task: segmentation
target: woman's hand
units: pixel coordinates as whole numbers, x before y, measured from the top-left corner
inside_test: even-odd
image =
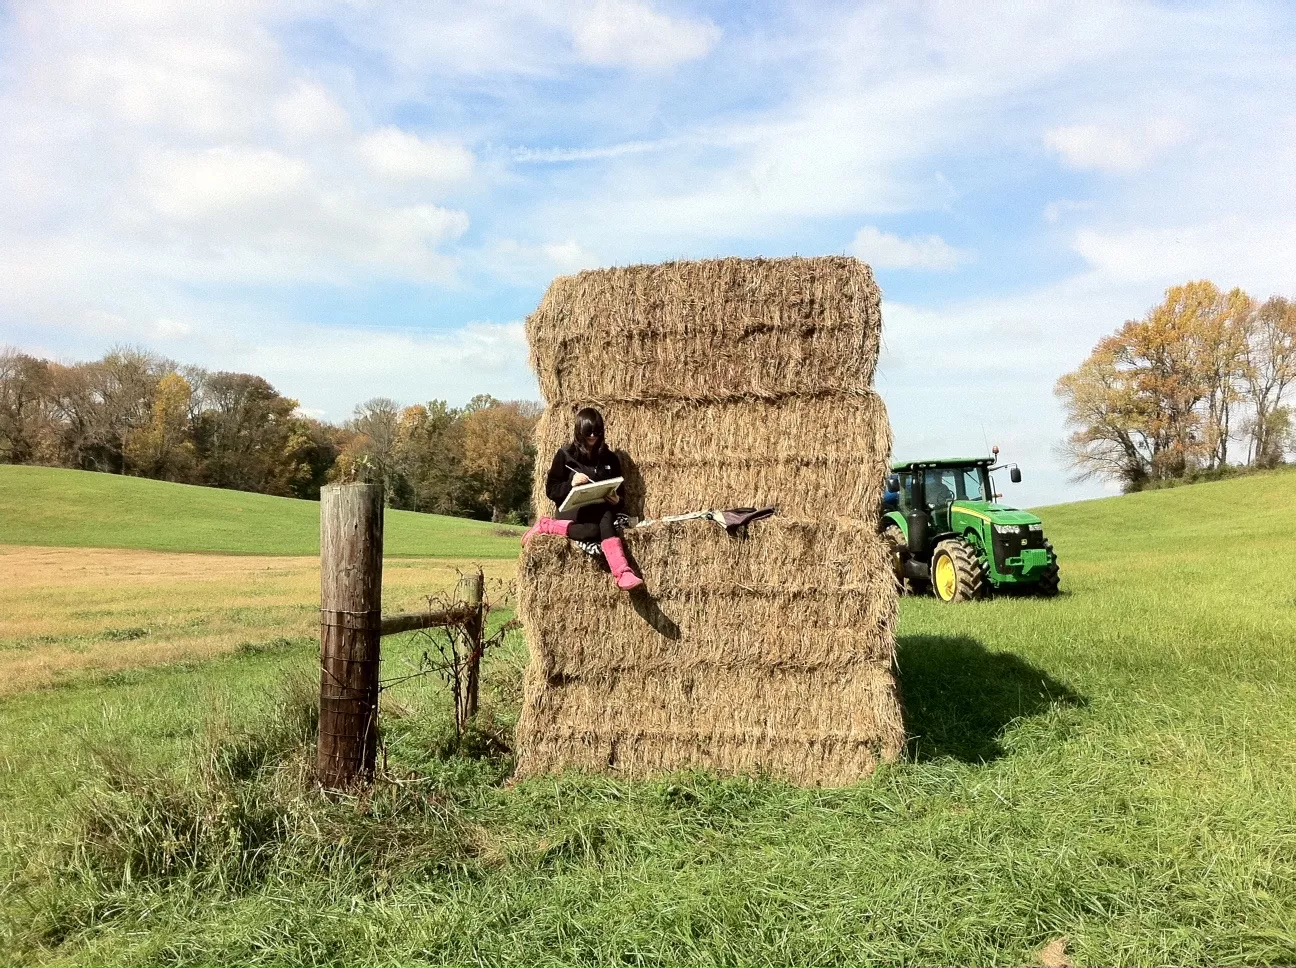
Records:
[[[620,497],[615,491],[613,493],[605,496],[604,500],[608,503],[615,505],[620,503]]]
[[[587,474],[577,472],[573,475],[572,484],[574,486],[590,483],[592,481]]]

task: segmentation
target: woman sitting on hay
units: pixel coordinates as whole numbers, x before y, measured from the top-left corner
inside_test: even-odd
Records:
[[[560,508],[575,486],[622,477],[620,458],[604,444],[604,419],[598,409],[587,407],[576,413],[573,440],[556,452],[546,479],[546,495]],[[561,535],[576,541],[598,541],[617,585],[621,590],[630,591],[642,585],[643,581],[632,569],[627,560],[623,543],[614,526],[615,510],[622,502],[622,486],[606,497],[601,502],[558,512],[557,517],[540,517],[521,539],[525,546],[536,533]]]

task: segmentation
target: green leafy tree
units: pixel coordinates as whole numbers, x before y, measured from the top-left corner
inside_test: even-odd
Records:
[[[289,446],[295,447],[297,468],[292,487],[294,495],[302,499],[318,500],[321,488],[330,480],[330,474],[342,451],[345,432],[340,428],[315,419],[299,416],[294,421],[294,437]]]
[[[196,440],[206,482],[219,487],[290,496],[310,475],[306,452],[310,438],[301,432],[300,421],[295,415],[297,401],[282,396],[263,378],[248,374],[220,372],[203,375],[197,391],[201,396],[196,433]]]
[[[399,424],[395,457],[412,492],[412,508],[420,511],[445,514],[461,514],[465,508],[463,481],[463,437],[460,411],[447,405],[446,401],[434,400],[425,405],[415,405],[402,410]]]

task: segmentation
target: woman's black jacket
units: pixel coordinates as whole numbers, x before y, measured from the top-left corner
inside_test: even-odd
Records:
[[[574,443],[570,442],[556,452],[546,478],[546,494],[558,508],[572,490],[573,467],[587,475],[592,482],[622,476],[622,468],[618,455],[603,444],[592,457],[584,458]],[[606,511],[620,511],[623,505],[600,502],[558,514],[559,519],[596,523]],[[624,500],[624,484],[616,492]]]

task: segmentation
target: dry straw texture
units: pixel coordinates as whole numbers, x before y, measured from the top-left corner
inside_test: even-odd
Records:
[[[518,738],[520,776],[574,767],[639,775],[694,766],[725,772],[769,772],[800,783],[840,785],[856,781],[900,751],[903,729],[893,670],[896,597],[876,528],[877,501],[891,442],[885,409],[870,387],[880,336],[879,296],[869,268],[851,258],[676,263],[591,272],[555,281],[527,325],[532,357],[548,407],[538,429],[537,508],[553,510],[542,490],[548,455],[568,439],[573,409],[594,404],[605,414],[609,442],[625,449],[629,511],[651,517],[710,507],[775,504],[781,516],[753,524],[747,537],[731,537],[710,521],[663,523],[627,532],[627,550],[647,580],[648,594],[623,595],[611,583],[603,565],[557,537],[538,536],[523,555],[520,606],[532,653]]]
[[[896,603],[882,545],[873,527],[858,521],[791,522],[774,519],[753,525],[749,539],[733,538],[709,521],[662,523],[627,533],[627,549],[646,575],[669,576],[670,585],[630,604],[612,585],[603,566],[563,539],[537,537],[523,563],[521,611],[534,657],[527,673],[527,721],[518,745],[523,775],[575,766],[641,774],[693,764],[726,772],[767,771],[797,782],[839,785],[856,781],[898,750],[904,736],[891,671]]]
[[[731,537],[709,520],[662,523],[626,532],[627,552],[646,575],[670,576],[669,586],[656,586],[651,600],[627,601],[609,580],[604,566],[562,538],[539,536],[522,563],[520,611],[539,646],[536,665],[546,677],[640,670],[798,669],[829,666],[856,659],[889,659],[896,607],[884,545],[871,527],[855,521],[789,522],[774,518],[752,526],[750,538]]]
[[[627,480],[626,511],[634,516],[654,518],[711,507],[776,506],[782,516],[813,519],[828,515],[864,516],[873,512],[880,501],[883,475],[860,473],[860,464],[891,453],[890,428],[882,401],[872,390],[852,394],[747,401],[699,402],[672,400],[655,403],[580,400],[580,405],[596,405],[605,416],[608,441],[627,447],[620,455]],[[536,431],[538,454],[550,455],[572,437],[572,408],[551,406],[543,413]],[[549,508],[542,475],[537,476],[532,497],[536,508]]]
[[[870,387],[877,360],[881,322],[879,293],[868,267],[851,257],[809,259],[700,261],[589,271],[556,280],[526,324],[532,360],[546,402],[552,406],[586,400],[617,401],[684,399],[692,401],[775,399],[787,396],[859,391]]]

